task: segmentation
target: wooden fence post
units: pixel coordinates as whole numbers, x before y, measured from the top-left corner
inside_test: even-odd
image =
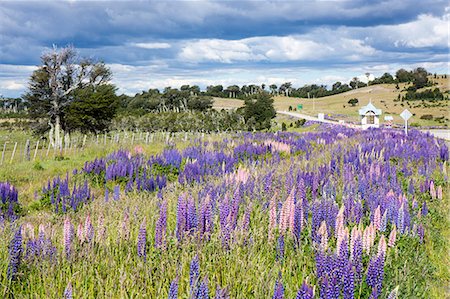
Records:
[[[4,143],[1,159],[0,164],[1,165],[3,165],[4,158],[6,147],[7,142]]]
[[[33,161],[35,161],[37,153],[39,146],[39,139],[36,144],[34,155],[33,157]]]
[[[16,150],[17,146],[17,142],[15,142],[15,143],[12,155],[11,154],[10,164],[12,164],[13,160]]]

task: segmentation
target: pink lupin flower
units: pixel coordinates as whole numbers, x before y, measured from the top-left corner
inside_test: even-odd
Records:
[[[81,222],[78,224],[77,231],[77,237],[81,244],[82,243],[83,243],[85,238],[84,233],[83,224]]]
[[[380,206],[379,204],[375,211],[374,215],[373,220],[374,225],[377,230],[380,230],[381,226],[381,213]]]
[[[328,235],[326,223],[327,222],[323,221],[322,222],[318,230],[318,235],[322,236],[321,237],[321,242],[320,247],[319,247],[322,252],[326,251],[326,250],[328,246]]]
[[[432,182],[431,180],[429,189],[432,200],[433,199],[437,198],[436,197],[436,191],[435,186],[433,180]]]
[[[444,199],[443,198],[443,192],[442,187],[440,184],[437,188],[437,198],[440,200]]]
[[[356,226],[354,226],[351,231],[350,244],[350,253],[354,252],[353,251],[354,245],[356,240],[358,236],[358,230]]]
[[[130,224],[129,215],[127,211],[125,211],[121,226],[121,235],[124,240],[128,240],[129,239],[130,231]]]
[[[336,247],[337,253],[338,255],[340,254],[341,244],[345,241],[348,245],[349,235],[349,230],[346,226],[345,228],[341,227],[337,235],[337,240]]]
[[[64,247],[66,255],[66,257],[69,257],[71,253],[71,247],[73,236],[73,227],[70,221],[69,217],[66,217],[64,221],[64,243]]]
[[[144,150],[142,146],[137,145],[137,146],[134,147],[134,153],[137,155],[143,154]]]
[[[369,227],[370,239],[370,246],[371,248],[374,244],[375,239],[376,235],[376,231],[375,227],[373,223],[371,223]]]
[[[277,194],[276,192],[270,201],[269,206],[269,240],[273,240],[274,238],[274,230],[276,229],[277,223],[277,217],[276,200]]]
[[[384,235],[381,235],[381,237],[379,241],[378,248],[378,256],[382,256],[381,255],[384,257],[386,255],[387,247],[386,241]]]
[[[287,219],[289,230],[290,228],[290,230],[292,234],[294,230],[295,216],[295,210],[294,195],[295,191],[296,190],[292,189],[290,194],[287,200],[288,201],[287,205],[288,203],[287,211],[288,209],[288,219]]]
[[[97,222],[98,230],[97,238],[97,242],[101,243],[104,241],[106,233],[106,228],[104,224],[104,219],[103,214],[100,214],[100,215]]]
[[[388,245],[389,247],[393,247],[395,246],[396,238],[396,227],[394,224],[393,228],[390,233],[388,241]]]
[[[336,228],[343,227],[344,225],[344,206],[342,205],[336,217],[336,219],[335,224]]]
[[[22,235],[25,240],[28,239],[34,239],[35,237],[34,230],[34,226],[30,223],[28,222],[21,226],[22,231]]]
[[[94,228],[91,221],[91,220],[89,213],[85,219],[84,230],[86,241],[90,243],[93,239],[94,235]]]

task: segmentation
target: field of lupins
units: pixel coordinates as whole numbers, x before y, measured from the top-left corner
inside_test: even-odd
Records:
[[[215,142],[198,139],[187,145],[168,144],[158,155],[147,155],[142,147],[136,146],[133,151],[120,150],[87,162],[82,167],[48,180],[36,191],[34,209],[26,213],[21,205],[21,191],[8,182],[0,182],[0,287],[0,297],[23,298],[343,298],[446,298],[449,283],[448,259],[449,231],[448,208],[448,171],[449,152],[446,144],[418,131],[411,131],[409,135],[393,130],[376,130],[360,131],[338,127],[325,127],[320,131],[300,134],[288,133],[243,133]]]

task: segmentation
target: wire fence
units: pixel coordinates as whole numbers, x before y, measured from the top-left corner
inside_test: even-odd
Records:
[[[123,148],[129,148],[136,145],[150,145],[153,143],[164,143],[169,144],[180,141],[191,141],[195,139],[205,139],[205,133],[185,132],[170,133],[170,132],[126,132],[112,132],[103,134],[85,135],[78,134],[72,135],[67,135],[63,137],[63,143],[61,148],[53,147],[50,141],[45,137],[15,141],[11,140],[6,141],[0,144],[0,167],[19,162],[52,159],[59,156],[70,156],[94,147],[107,147],[109,146]],[[224,138],[230,133],[218,133],[215,135]]]

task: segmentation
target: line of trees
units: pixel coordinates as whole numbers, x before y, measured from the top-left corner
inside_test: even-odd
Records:
[[[110,83],[112,76],[111,70],[101,61],[81,57],[73,47],[55,49],[41,56],[41,65],[30,76],[28,92],[18,101],[4,100],[0,101],[0,109],[12,109],[4,107],[28,108],[28,115],[33,121],[33,128],[38,133],[49,132],[50,142],[61,149],[63,132],[80,131],[102,132],[111,128],[111,123],[114,118],[122,119],[126,116],[145,116],[161,118],[158,114],[165,113],[156,127],[168,128],[165,120],[170,119],[185,122],[193,116],[200,117],[200,123],[208,121],[212,116],[224,120],[236,120],[234,124],[226,123],[222,129],[235,129],[238,125],[249,130],[263,130],[270,129],[272,120],[276,115],[272,97],[279,94],[290,97],[316,98],[344,92],[365,86],[356,76],[347,85],[336,81],[329,90],[326,85],[307,85],[295,89],[289,81],[278,86],[274,84],[268,85],[232,85],[225,88],[221,85],[210,85],[202,92],[198,86],[182,85],[180,89],[168,87],[163,90],[152,89],[130,96],[125,95],[117,96],[115,86]],[[406,96],[411,100],[429,97],[440,98],[436,90],[421,94],[414,94],[417,89],[430,85],[427,71],[423,68],[417,68],[411,71],[401,69],[396,72],[396,79],[387,72],[369,83],[371,84],[413,82]],[[236,115],[216,115],[212,111],[213,97],[239,98],[244,100],[244,107],[235,111]],[[208,127],[217,130],[220,126],[214,124]],[[348,104],[357,105],[357,101],[351,100]],[[171,129],[178,130],[172,124]],[[187,125],[182,129],[191,127]]]

